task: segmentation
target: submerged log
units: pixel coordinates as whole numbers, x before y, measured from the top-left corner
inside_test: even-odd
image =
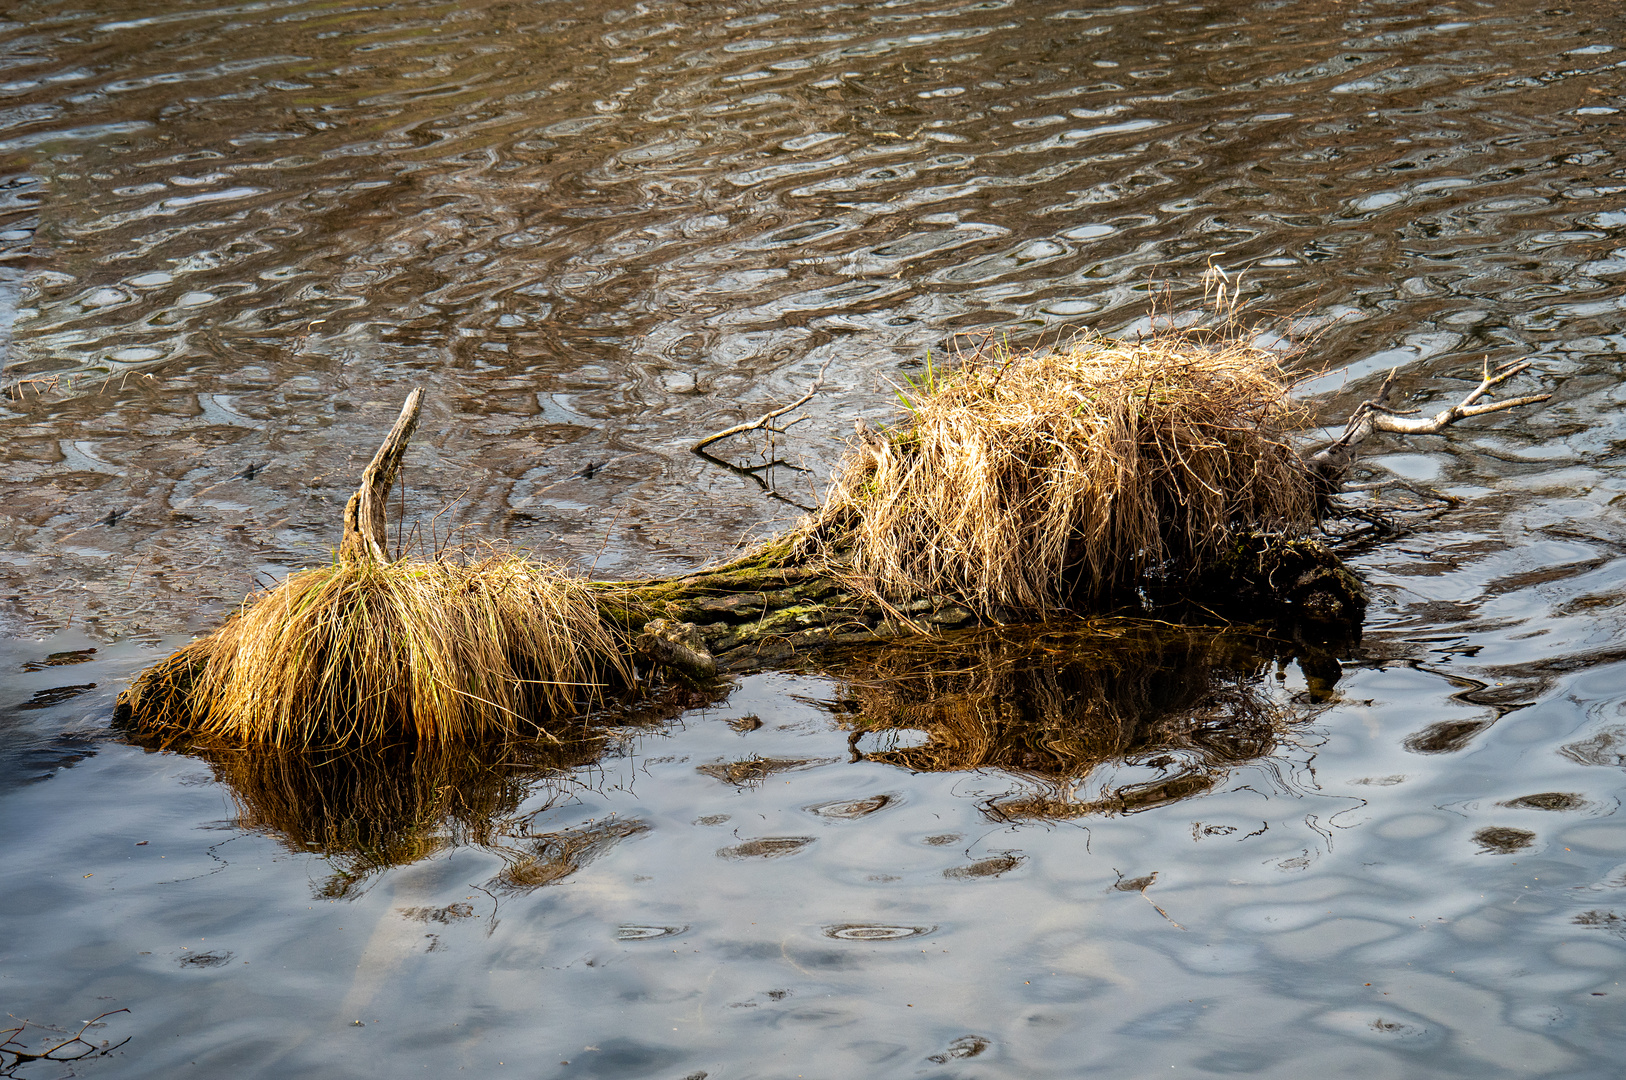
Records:
[[[641,635],[636,641],[641,654],[694,678],[764,669],[819,648],[877,643],[1002,622],[1029,621],[1012,612],[977,613],[955,598],[938,595],[891,603],[852,590],[837,567],[799,563],[790,544],[781,541],[723,566],[673,578],[631,582],[588,582],[605,618]],[[1164,582],[1145,592],[1145,606],[1164,614],[1287,628],[1329,638],[1357,634],[1368,600],[1361,581],[1324,542],[1309,538],[1251,534],[1236,537],[1226,556],[1196,581]]]
[[[584,582],[603,620],[629,653],[692,684],[706,685],[722,677],[772,668],[829,647],[866,645],[919,637],[996,622],[949,597],[929,595],[893,605],[851,590],[830,567],[796,563],[789,545],[781,541],[720,567],[671,578],[629,582]],[[1345,639],[1358,635],[1367,600],[1361,581],[1324,543],[1310,539],[1251,535],[1237,538],[1231,552],[1204,579],[1176,590],[1166,584],[1160,613],[1281,628],[1288,636]],[[117,699],[116,722],[153,732],[187,736],[200,727],[197,687],[211,659],[207,636],[142,672]],[[544,733],[563,716],[541,717],[531,735]],[[520,722],[513,733],[524,734],[532,725]],[[331,734],[313,731],[317,746]]]
[[[1399,422],[1380,396],[1360,407],[1341,439],[1314,458],[1301,455],[1286,433],[1303,420],[1270,353],[1180,341],[1085,344],[1058,356],[996,353],[951,375],[934,372],[910,407],[912,423],[882,433],[864,428],[828,502],[790,533],[722,565],[683,575],[638,581],[586,581],[545,565],[500,558],[471,567],[388,558],[384,515],[388,494],[418,417],[423,391],[414,390],[344,511],[345,534],[333,567],[301,571],[206,635],[143,673],[119,698],[116,719],[140,730],[282,746],[347,745],[387,738],[451,743],[476,737],[543,737],[608,691],[647,685],[654,670],[701,687],[729,674],[779,665],[818,649],[881,642],[979,625],[1042,622],[1125,609],[1162,618],[1272,625],[1297,638],[1357,637],[1367,602],[1360,580],[1313,531],[1360,441],[1377,430],[1438,432],[1464,417],[1544,399],[1538,396],[1480,406],[1479,399],[1524,368],[1491,372],[1465,402],[1428,421]]]

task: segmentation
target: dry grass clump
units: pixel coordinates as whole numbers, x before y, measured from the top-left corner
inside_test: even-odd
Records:
[[[904,395],[908,422],[884,434],[865,433],[857,458],[847,463],[810,534],[849,565],[855,585],[889,600],[950,594],[986,612],[1042,613],[1084,606],[1130,590],[1149,570],[1180,577],[1201,572],[1237,530],[1294,530],[1314,523],[1316,500],[1310,470],[1285,433],[1304,425],[1275,354],[1240,343],[1216,344],[1190,335],[1135,342],[1088,339],[1060,352],[1036,353],[990,347],[952,371],[932,368]]]
[[[284,747],[361,745],[399,738],[439,744],[545,733],[544,722],[572,715],[611,680],[624,681],[631,675],[616,638],[601,622],[591,595],[581,582],[560,570],[503,554],[470,562],[339,560],[329,566],[294,573],[272,590],[248,601],[229,622],[160,666],[192,679],[182,696],[189,714],[166,720],[203,738]]]

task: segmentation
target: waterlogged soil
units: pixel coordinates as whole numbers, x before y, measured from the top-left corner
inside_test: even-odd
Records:
[[[0,20],[0,382],[0,998],[9,1014],[68,1029],[117,1008],[85,1037],[127,1044],[71,1067],[78,1075],[699,1077],[1088,1076],[1614,1077],[1626,1044],[1626,833],[1619,819],[1626,753],[1626,545],[1619,354],[1626,348],[1622,23],[1615,3],[801,3],[276,3],[239,5],[23,2]],[[343,499],[410,386],[430,392],[405,475],[406,546],[485,536],[608,575],[677,571],[781,526],[818,496],[855,417],[883,420],[893,385],[978,334],[1028,343],[1212,319],[1205,283],[1267,342],[1302,342],[1303,389],[1332,424],[1393,368],[1405,402],[1434,409],[1466,392],[1481,363],[1528,358],[1551,402],[1424,439],[1377,441],[1367,471],[1452,496],[1450,508],[1403,515],[1406,532],[1347,552],[1374,589],[1364,640],[1319,652],[1243,634],[1188,638],[1141,627],[876,656],[742,679],[725,699],[522,755],[308,761],[140,746],[109,728],[112,699],[132,675],[265,581],[330,556]],[[743,476],[688,455],[688,442],[799,396],[822,369],[827,384],[787,434],[724,444]]]

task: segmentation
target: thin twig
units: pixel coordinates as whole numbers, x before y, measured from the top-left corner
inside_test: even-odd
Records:
[[[824,385],[824,377],[830,361],[827,359],[806,394],[789,404],[770,411],[753,421],[733,426],[707,436],[690,446],[693,452],[700,453],[709,445],[727,438],[750,431],[769,428],[773,420],[808,403]]]
[[[1146,889],[1150,887],[1150,885],[1139,890],[1140,895],[1161,915],[1172,925],[1177,929],[1184,931],[1187,929],[1176,921],[1160,906],[1147,895]]]
[[[466,486],[461,493],[440,508],[433,516],[430,521],[431,534],[430,541],[432,548],[431,557],[438,557],[441,552],[442,548],[438,535],[438,518],[452,509],[469,493],[472,487]],[[451,535],[455,533],[455,526],[448,535],[448,544]]]
[[[596,572],[597,566],[607,547],[615,526],[624,512],[624,508],[618,508],[615,516],[606,531],[598,552],[592,564],[590,573]]]
[[[127,1007],[103,1013],[87,1021],[67,1039],[38,1053],[28,1052],[13,1036],[20,1035],[32,1022],[24,1020],[17,1027],[0,1032],[7,1037],[0,1045],[0,1053],[13,1057],[14,1061],[4,1067],[7,1075],[12,1075],[10,1070],[25,1062],[47,1060],[58,1062],[69,1062],[93,1055],[105,1055],[129,1041],[129,1037],[116,1044],[109,1045],[106,1041],[100,1046],[83,1039],[83,1033],[107,1016],[130,1012]],[[77,1043],[85,1048],[78,1053],[56,1057],[57,1053]],[[56,1030],[60,1034],[69,1034],[65,1031],[38,1024],[31,1025],[48,1030]]]

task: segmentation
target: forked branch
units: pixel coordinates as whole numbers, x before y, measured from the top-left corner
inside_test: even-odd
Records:
[[[107,1056],[130,1040],[129,1036],[115,1045],[105,1041],[98,1045],[83,1039],[83,1034],[108,1016],[131,1012],[127,1007],[103,1013],[87,1021],[75,1032],[69,1033],[61,1029],[24,1020],[18,1026],[0,1031],[0,1036],[6,1036],[0,1044],[0,1077],[13,1077],[17,1068],[32,1062],[47,1061],[62,1063],[77,1061],[90,1056]],[[31,1052],[16,1038],[31,1026],[69,1036],[39,1052]]]
[[[1529,370],[1530,361],[1515,361],[1492,370],[1487,361],[1480,384],[1461,401],[1430,417],[1415,417],[1386,404],[1396,382],[1397,372],[1392,370],[1375,397],[1361,404],[1349,418],[1342,436],[1310,458],[1311,463],[1331,491],[1335,489],[1352,462],[1354,448],[1375,432],[1409,435],[1437,434],[1466,418],[1502,411],[1548,400],[1553,395],[1546,393],[1480,403],[1495,387]]]
[[[724,439],[755,430],[769,430],[780,434],[784,430],[771,427],[772,421],[807,404],[824,385],[824,377],[829,361],[827,360],[805,394],[791,403],[769,411],[753,421],[733,426],[706,436],[691,446],[692,452],[704,454],[705,448]]]
[[[390,432],[365,470],[360,485],[345,506],[343,535],[339,551],[340,559],[374,559],[381,562],[389,562],[386,523],[387,501],[408,445],[417,425],[424,391],[421,387],[411,392]]]

